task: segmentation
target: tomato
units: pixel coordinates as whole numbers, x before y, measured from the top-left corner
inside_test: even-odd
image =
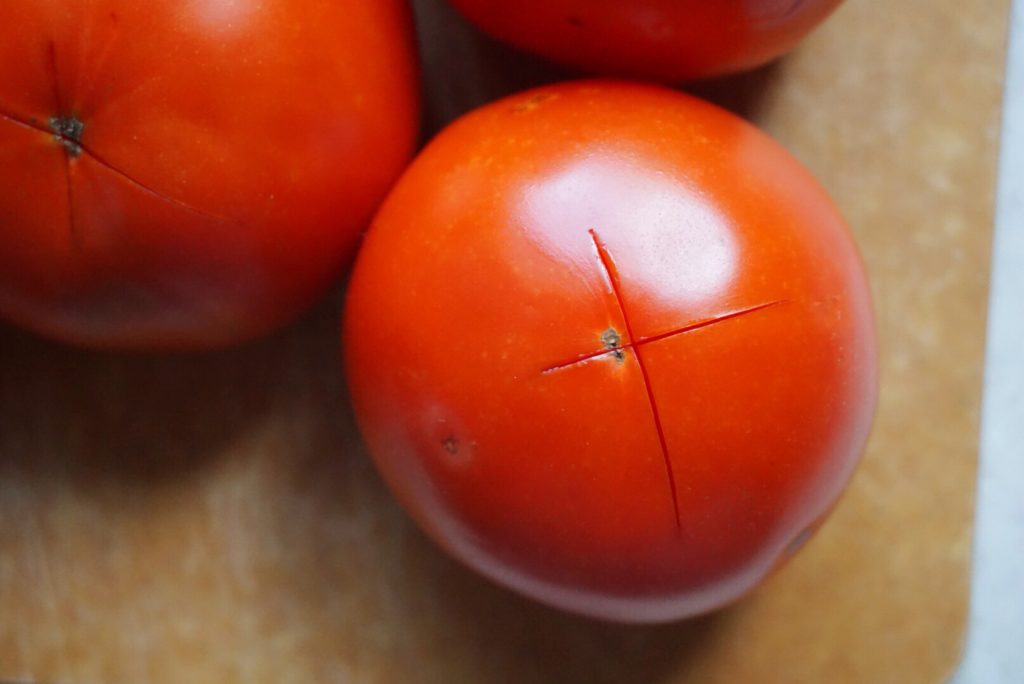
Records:
[[[832,12],[842,0],[517,0],[450,0],[468,18],[491,36],[561,63],[593,72],[643,77],[675,82],[718,75],[757,67],[785,53]]]
[[[374,460],[400,502],[433,539],[463,562],[499,583],[545,603],[592,616],[623,621],[666,621],[714,609],[750,590],[809,536],[836,500],[860,456],[872,421],[876,390],[876,354],[870,297],[858,251],[836,207],[808,172],[777,144],[743,120],[698,99],[655,86],[593,80],[550,86],[495,102],[464,116],[439,134],[404,173],[372,223],[349,284],[343,339],[348,379],[358,423]]]
[[[402,0],[6,0],[0,6],[0,316],[47,335],[85,345],[125,347],[195,347],[224,345],[258,335],[295,316],[320,294],[354,251],[357,236],[412,153],[418,129],[418,81],[410,13]]]

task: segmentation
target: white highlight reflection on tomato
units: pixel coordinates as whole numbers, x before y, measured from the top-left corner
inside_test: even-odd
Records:
[[[527,233],[545,251],[575,269],[580,267],[578,241],[590,241],[588,229],[599,233],[618,262],[632,265],[623,275],[633,288],[640,287],[646,295],[677,305],[698,305],[726,292],[736,275],[739,253],[733,227],[706,196],[671,174],[637,167],[621,156],[601,152],[584,157],[530,186],[520,202],[520,213],[532,229]],[[637,225],[643,226],[642,234],[635,234]]]

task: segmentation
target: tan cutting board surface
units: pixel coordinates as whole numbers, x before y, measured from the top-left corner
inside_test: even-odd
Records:
[[[442,556],[412,526],[388,496],[356,438],[340,375],[337,337],[338,294],[302,321],[272,338],[229,352],[181,357],[137,357],[70,350],[0,326],[0,678],[79,684],[278,682],[787,682],[939,682],[956,666],[965,622],[996,149],[1008,0],[851,0],[790,58],[757,74],[698,89],[765,126],[815,171],[849,218],[873,278],[883,354],[882,391],[877,423],[866,459],[832,519],[798,558],[745,601],[720,614],[687,623],[648,628],[607,625],[550,611],[498,589]],[[431,127],[486,98],[558,76],[550,69],[476,37],[440,0],[418,2],[425,41]]]

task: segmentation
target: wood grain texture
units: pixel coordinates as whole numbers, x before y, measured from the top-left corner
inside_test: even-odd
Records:
[[[997,134],[1008,0],[851,0],[789,58],[755,73],[695,88],[764,126],[809,166],[836,198],[856,233],[872,278],[883,352],[882,397],[869,453],[833,517],[796,560],[745,601],[710,617],[661,627],[622,627],[556,613],[500,590],[448,560],[420,535],[388,496],[359,443],[345,399],[337,345],[338,293],[287,331],[241,349],[205,355],[133,356],[71,350],[0,326],[0,678],[83,684],[131,683],[326,682],[941,682],[959,659],[966,606]],[[568,75],[480,38],[439,0],[417,2],[424,39],[428,130],[488,98]]]

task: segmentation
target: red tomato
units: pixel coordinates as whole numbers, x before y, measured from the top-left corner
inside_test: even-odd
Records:
[[[418,127],[418,86],[409,8],[400,0],[5,0],[0,5],[0,315],[44,334],[82,344],[104,346],[186,347],[227,344],[257,335],[293,317],[322,292],[354,248],[356,237],[412,152]]]
[[[401,178],[374,221],[353,272],[345,321],[346,366],[357,418],[373,457],[396,496],[431,537],[462,561],[498,582],[551,605],[601,618],[629,621],[665,621],[713,609],[744,594],[804,540],[834,503],[860,456],[871,422],[876,392],[876,355],[870,298],[858,252],[835,206],[805,169],[771,139],[740,119],[700,100],[661,88],[612,82],[578,82],[547,87],[490,104],[458,120],[432,142]]]
[[[842,0],[516,0],[450,0],[468,19],[496,38],[570,66],[596,72],[644,77],[675,82],[718,75],[757,67],[785,53],[832,12]]]

